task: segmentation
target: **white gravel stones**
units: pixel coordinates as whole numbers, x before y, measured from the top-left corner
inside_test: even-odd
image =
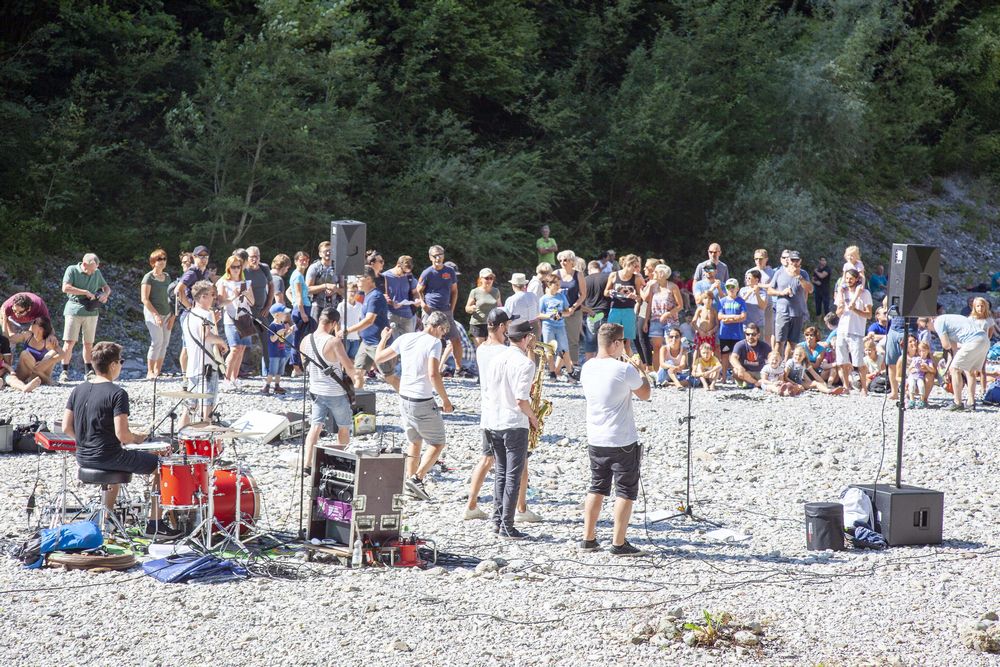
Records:
[[[802,502],[834,500],[842,485],[873,481],[881,454],[881,398],[805,396],[793,400],[728,389],[694,394],[692,498],[695,513],[751,536],[740,543],[709,539],[710,526],[682,519],[645,526],[643,511],[673,511],[684,501],[686,428],[676,423],[687,407],[684,392],[657,390],[652,401],[635,405],[645,450],[643,486],[628,539],[657,556],[623,561],[610,557],[610,503],[606,503],[597,529],[602,551],[584,554],[575,551],[581,532],[580,504],[589,483],[582,399],[577,385],[545,384],[545,395],[555,403],[540,445],[530,459],[530,506],[542,515],[543,523],[519,526],[533,538],[514,542],[495,538],[488,521],[462,522],[467,479],[479,458],[478,389],[472,380],[448,380],[448,391],[462,412],[445,418],[449,440],[444,459],[453,471],[432,471],[432,502],[407,502],[406,517],[416,536],[433,539],[441,551],[481,559],[427,571],[366,569],[354,572],[328,562],[289,561],[302,577],[293,581],[264,578],[218,586],[167,586],[132,573],[96,574],[50,570],[25,573],[9,560],[0,560],[0,590],[39,588],[1,597],[0,636],[0,664],[80,664],[100,654],[107,663],[181,665],[197,661],[225,665],[268,664],[573,665],[604,663],[662,664],[664,656],[679,664],[844,664],[851,647],[865,646],[864,660],[877,665],[901,655],[907,664],[985,665],[995,658],[967,645],[958,618],[972,634],[1000,598],[1000,559],[985,557],[1000,546],[1000,497],[994,411],[955,415],[937,409],[908,412],[903,481],[945,491],[945,545],[817,555],[805,549]],[[263,498],[261,521],[275,530],[294,533],[298,526],[297,441],[239,445]],[[47,493],[59,485],[59,456],[0,455],[0,532],[24,539],[25,500],[39,478]],[[707,610],[759,621],[768,631],[759,645],[718,655],[682,642],[683,623]],[[70,387],[42,388],[29,396],[0,391],[0,413],[22,423],[33,413],[47,420],[60,416]],[[294,380],[286,397],[261,396],[259,380],[247,382],[248,391],[223,394],[223,417],[231,420],[250,410],[301,411],[301,381]],[[374,383],[385,443],[397,438],[395,401],[382,383]],[[130,380],[134,422],[151,418],[152,385]],[[888,451],[882,481],[893,457],[895,413],[891,404],[886,409]],[[632,643],[636,624],[650,624],[656,631],[647,641]],[[481,508],[492,510],[492,474],[481,491]],[[871,620],[870,606],[892,625],[891,633]],[[95,583],[94,587],[65,591],[57,587]],[[158,390],[178,388],[175,380],[161,383]],[[357,440],[374,446],[377,436]],[[412,650],[392,648],[400,640]]]

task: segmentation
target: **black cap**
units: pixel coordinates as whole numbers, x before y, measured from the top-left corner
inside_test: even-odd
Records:
[[[516,314],[512,315],[502,307],[496,307],[489,312],[487,318],[487,326],[490,328],[496,328],[505,323],[519,319],[520,316]]]
[[[195,255],[210,254],[208,248],[202,245],[198,245],[200,246],[195,247],[191,254]]]
[[[798,251],[792,250],[790,252],[789,250],[788,258],[791,260],[800,260],[801,258],[800,254]]]
[[[714,263],[709,263],[704,266],[702,270],[704,271],[702,272],[710,271],[715,272],[717,271],[717,267]]]
[[[531,321],[523,321],[512,324],[508,329],[507,334],[509,338],[516,341],[522,339],[529,334],[534,333],[534,329]]]

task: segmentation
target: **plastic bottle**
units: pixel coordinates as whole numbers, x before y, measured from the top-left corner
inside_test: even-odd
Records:
[[[356,539],[353,547],[352,562],[352,568],[360,568],[362,565],[362,542],[360,539]]]
[[[404,521],[400,534],[400,543],[405,545],[406,544],[410,544],[412,539],[412,534],[409,525]]]

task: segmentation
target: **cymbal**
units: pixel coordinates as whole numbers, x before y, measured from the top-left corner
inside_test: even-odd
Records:
[[[181,431],[196,430],[206,432],[218,433],[219,432],[227,432],[231,430],[231,428],[207,422],[197,422],[186,425]]]
[[[183,391],[165,391],[159,393],[159,395],[168,398],[173,398],[181,400],[195,400],[212,398],[213,395],[208,393],[199,393]]]

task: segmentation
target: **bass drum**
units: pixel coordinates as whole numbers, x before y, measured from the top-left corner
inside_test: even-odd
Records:
[[[262,504],[260,494],[255,481],[247,468],[232,467],[218,468],[214,471],[214,516],[227,530],[236,520],[236,488],[238,479],[241,493],[240,504],[240,512],[245,523],[253,525],[259,517]],[[247,530],[245,525],[240,532]]]

